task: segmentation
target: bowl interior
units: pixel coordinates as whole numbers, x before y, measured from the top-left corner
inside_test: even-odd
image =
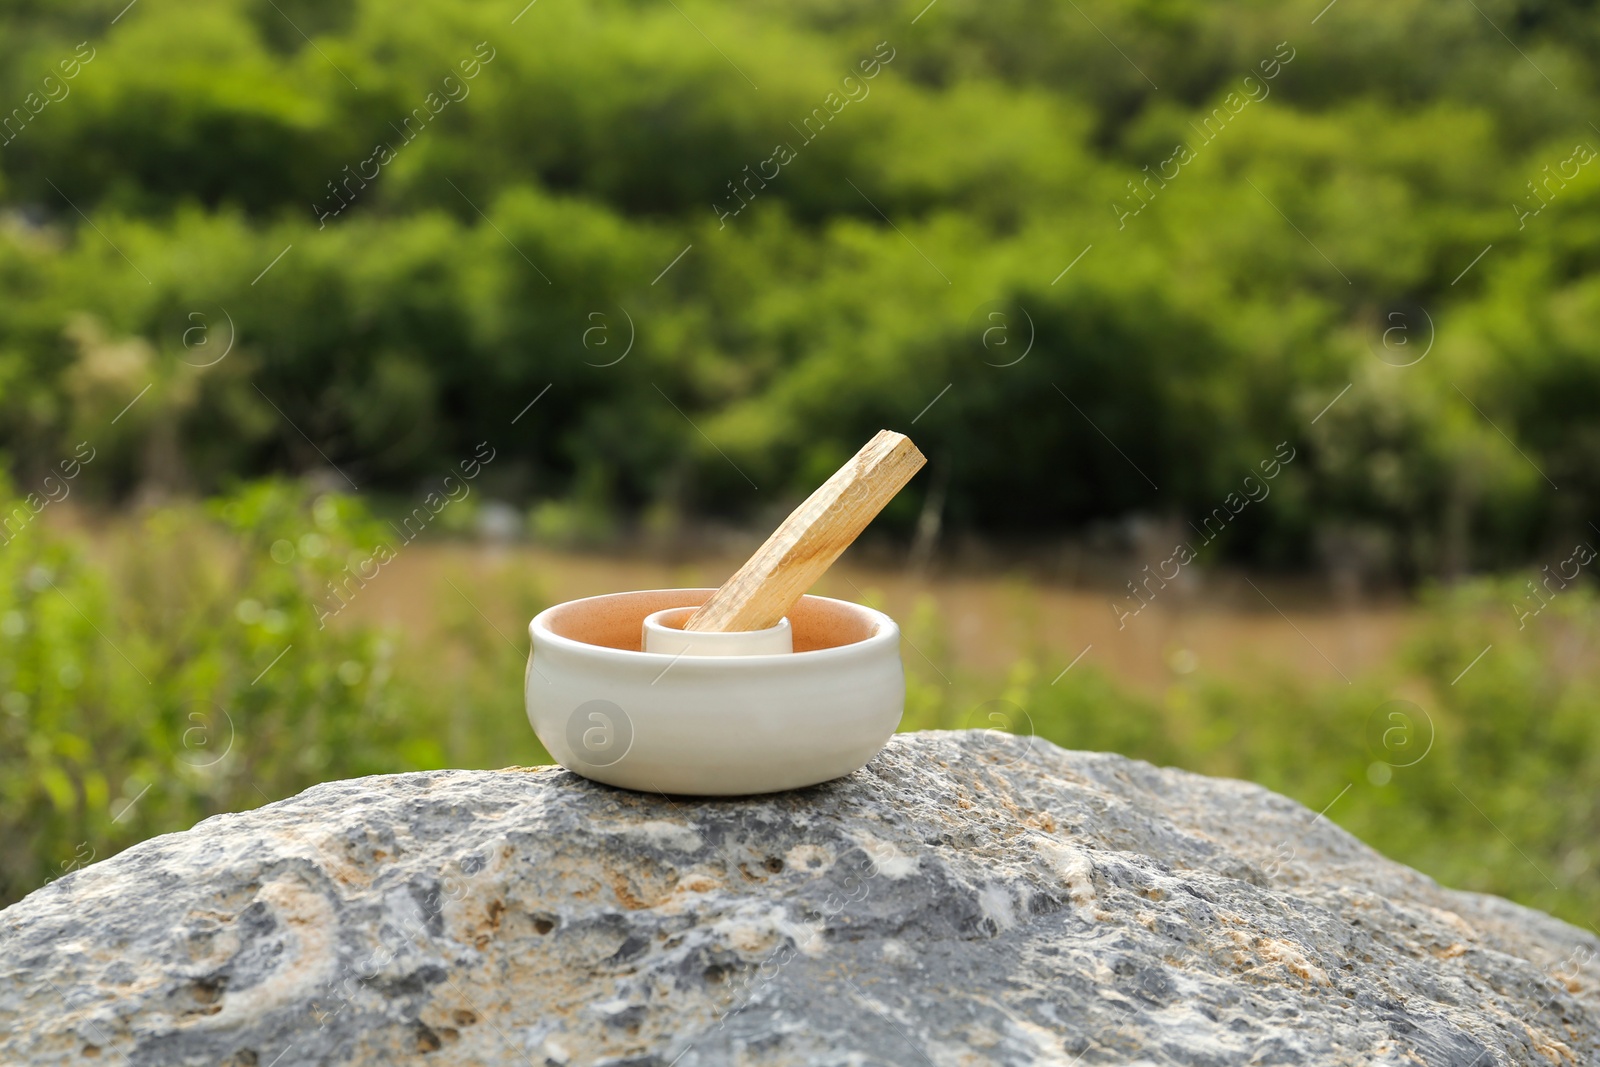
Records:
[[[643,619],[651,613],[673,607],[698,607],[715,591],[710,588],[627,592],[569,602],[550,609],[544,622],[552,632],[567,639],[627,651],[642,651]],[[866,640],[877,632],[878,624],[867,612],[847,603],[809,595],[801,598],[789,613],[795,653],[845,646]]]

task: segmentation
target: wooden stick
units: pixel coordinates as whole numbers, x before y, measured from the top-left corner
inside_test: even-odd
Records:
[[[775,626],[921,467],[927,461],[907,436],[883,429],[807,499],[780,526],[753,556],[688,619],[683,629],[700,632],[730,632],[763,629]]]

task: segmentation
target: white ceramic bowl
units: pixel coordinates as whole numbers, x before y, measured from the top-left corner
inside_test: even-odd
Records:
[[[884,613],[843,601],[805,595],[789,614],[794,652],[768,655],[673,655],[640,651],[644,618],[667,608],[700,606],[714,590],[684,589],[619,593],[568,602],[545,610],[529,623],[533,648],[524,682],[529,721],[546,749],[566,768],[597,781],[642,791],[690,795],[744,795],[778,791],[820,783],[856,771],[877,753],[898,726],[905,699],[898,626]]]

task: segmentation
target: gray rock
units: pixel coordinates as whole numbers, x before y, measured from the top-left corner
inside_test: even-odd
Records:
[[[1600,1010],[1593,935],[1497,898],[1444,890],[1270,790],[1008,736],[978,732],[900,735],[863,772],[817,788],[758,799],[705,801],[623,793],[554,768],[417,773],[329,783],[252,812],[215,817],[58,880],[0,914],[0,1062],[295,1065],[410,1062],[559,1065],[866,1064],[1504,1065],[1600,1063]]]

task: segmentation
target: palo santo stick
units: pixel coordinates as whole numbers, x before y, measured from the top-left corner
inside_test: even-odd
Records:
[[[732,632],[764,629],[777,625],[791,608],[927,461],[908,437],[883,429],[792,513],[745,564],[686,621],[684,630],[700,632]]]

